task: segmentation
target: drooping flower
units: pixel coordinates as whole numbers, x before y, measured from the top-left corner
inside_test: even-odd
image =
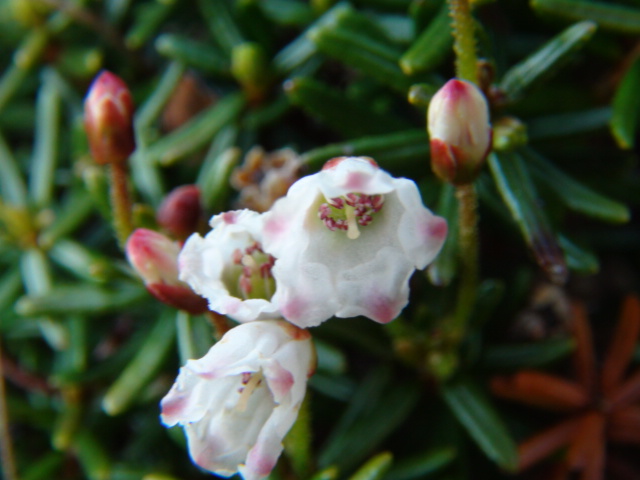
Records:
[[[436,93],[429,104],[428,115],[428,127],[431,149],[431,165],[435,174],[443,180],[458,185],[472,182],[477,176],[491,147],[492,132],[489,120],[489,110],[487,101],[483,94],[473,83],[452,78]]]
[[[197,234],[192,235],[185,244],[179,258],[180,279],[188,283],[194,290],[208,299],[210,309],[240,322],[279,317],[278,309],[271,301],[275,288],[275,283],[271,273],[274,259],[263,251],[261,243],[263,218],[260,214],[247,210],[225,212],[213,217],[210,224],[213,229],[204,238]]]
[[[283,449],[282,440],[295,421],[306,390],[306,384],[315,367],[315,356],[310,334],[282,320],[267,320],[239,325],[228,332],[209,351],[203,358],[189,361],[182,367],[174,385],[161,402],[161,420],[167,426],[181,425],[185,431],[192,460],[202,468],[222,476],[227,477],[239,472],[245,480],[260,480],[270,473]]]
[[[434,215],[423,205],[418,189],[412,180],[395,178],[379,168],[373,159],[365,157],[341,157],[329,161],[319,173],[305,177],[293,184],[286,196],[275,203],[271,211],[266,214],[263,236],[263,250],[277,258],[272,271],[277,287],[273,300],[278,306],[284,318],[301,327],[315,326],[332,316],[349,317],[363,315],[383,324],[393,320],[407,303],[409,291],[408,282],[415,269],[423,269],[435,258],[443,244],[447,231],[446,220]]]
[[[177,238],[183,240],[195,231],[200,223],[202,210],[200,198],[200,189],[195,185],[183,185],[172,190],[164,199],[158,209],[156,216],[158,224]]]
[[[94,81],[90,88],[84,104],[84,122],[90,148],[95,161],[100,164],[120,163],[126,160],[135,148],[133,125],[133,101],[128,88],[124,81],[117,76],[107,71],[103,71]]]
[[[180,249],[178,244],[160,233],[150,230],[141,228],[135,230],[128,239],[125,248],[128,260],[143,280],[148,291],[162,302],[177,308],[188,311],[193,314],[199,314],[207,311],[207,301],[195,293],[186,284],[179,280],[177,262]]]

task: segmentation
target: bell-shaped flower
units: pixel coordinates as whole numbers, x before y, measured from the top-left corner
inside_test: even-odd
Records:
[[[443,180],[458,185],[469,183],[475,180],[491,148],[492,131],[489,121],[489,110],[487,101],[481,90],[472,83],[452,78],[432,97],[428,110],[428,127],[431,149],[431,166],[435,174]]]
[[[329,161],[320,172],[303,178],[294,183],[285,197],[277,201],[266,215],[263,237],[264,250],[277,258],[272,271],[277,287],[273,300],[279,307],[283,317],[301,327],[315,326],[332,316],[343,317],[366,316],[380,323],[386,323],[394,319],[408,302],[408,281],[415,269],[423,269],[432,261],[441,249],[447,233],[447,221],[434,215],[423,205],[417,186],[411,180],[393,177],[379,168],[373,159],[365,157],[341,157]]]
[[[129,262],[143,280],[148,291],[162,302],[179,309],[185,310],[193,314],[199,314],[207,311],[207,304],[206,300],[192,291],[187,284],[180,281],[178,277],[178,257],[180,250],[178,243],[159,233],[151,230],[141,228],[135,230],[128,239],[125,248]]]
[[[93,82],[84,103],[84,122],[90,148],[95,161],[100,164],[119,163],[126,160],[135,148],[133,125],[133,101],[128,88],[124,81],[117,76],[107,71],[103,71]]]
[[[242,324],[228,331],[219,342],[215,344],[203,358],[189,361],[182,367],[174,385],[161,402],[161,420],[167,426],[181,425],[185,431],[192,460],[201,467],[216,474],[227,477],[239,472],[245,480],[260,480],[270,473],[283,449],[282,440],[295,421],[306,391],[307,380],[315,368],[315,355],[310,334],[282,320],[268,320]]]
[[[197,292],[208,299],[210,309],[221,314],[226,315],[240,322],[262,319],[281,317],[277,308],[271,301],[275,288],[275,283],[271,273],[274,259],[263,251],[261,243],[262,239],[263,215],[247,210],[227,212],[213,217],[210,224],[213,229],[204,238],[195,233],[188,238],[179,256],[180,279],[186,282]]]

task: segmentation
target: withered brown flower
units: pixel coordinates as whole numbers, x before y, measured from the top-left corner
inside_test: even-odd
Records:
[[[564,456],[556,467],[553,478],[566,479],[600,480],[605,478],[606,452],[609,442],[640,446],[640,368],[627,376],[627,369],[634,352],[640,332],[640,302],[636,296],[629,296],[624,302],[620,318],[601,366],[597,364],[593,344],[592,333],[584,306],[579,303],[573,304],[573,328],[576,344],[572,359],[576,379],[571,380],[539,371],[524,370],[510,376],[500,376],[492,379],[491,386],[493,393],[504,398],[554,411],[566,413],[565,420],[525,440],[519,447],[519,471],[525,470],[560,450],[565,450]]]

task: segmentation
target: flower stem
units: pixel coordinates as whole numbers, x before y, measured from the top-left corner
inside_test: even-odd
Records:
[[[471,15],[469,0],[448,0],[449,11],[452,21],[452,34],[454,38],[454,50],[456,57],[456,73],[458,78],[472,82],[477,84],[477,66],[476,43],[474,33],[474,21]]]
[[[127,166],[125,162],[114,162],[110,164],[110,196],[113,219],[113,224],[119,244],[123,248],[128,238],[133,231],[132,208],[131,197],[129,191]]]
[[[4,480],[17,480],[18,476],[14,458],[12,439],[9,426],[9,421],[6,400],[6,394],[4,381],[3,360],[0,346],[0,451],[1,469]]]
[[[471,315],[477,295],[478,273],[478,267],[477,194],[474,184],[469,184],[456,187],[456,197],[458,201],[459,219],[459,252],[461,263],[461,267],[457,306],[454,318],[453,330],[457,336],[462,336],[468,320]]]

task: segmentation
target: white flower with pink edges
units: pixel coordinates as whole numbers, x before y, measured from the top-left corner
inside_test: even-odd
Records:
[[[203,358],[189,361],[181,369],[174,385],[161,402],[161,419],[165,426],[181,425],[185,430],[190,455],[194,463],[211,472],[224,477],[240,473],[245,480],[259,480],[268,476],[283,450],[282,440],[295,421],[306,391],[307,380],[315,368],[315,353],[309,332],[281,320],[266,320],[242,324],[228,331],[219,342],[215,344]]]
[[[424,269],[439,253],[447,233],[447,225],[444,219],[433,214],[423,204],[416,183],[404,178],[395,178],[380,168],[373,159],[366,157],[339,157],[329,161],[320,172],[300,179],[291,186],[286,196],[278,200],[265,216],[262,238],[262,249],[276,259],[271,272],[277,285],[272,301],[285,319],[302,328],[315,326],[333,316],[342,317],[366,316],[380,323],[386,323],[396,318],[408,301],[409,289],[408,282],[415,269]]]

